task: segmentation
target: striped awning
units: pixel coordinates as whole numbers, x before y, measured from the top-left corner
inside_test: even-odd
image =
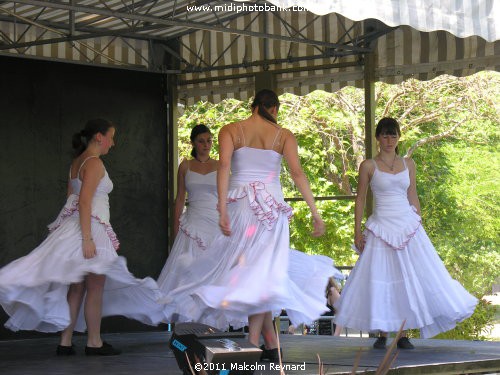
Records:
[[[60,1],[36,0],[0,1],[0,55],[60,61],[146,71],[177,76],[179,100],[187,104],[200,100],[216,101],[230,97],[245,99],[254,94],[256,84],[270,76],[278,93],[288,92],[303,95],[315,90],[335,91],[345,86],[363,87],[365,53],[373,51],[375,55],[375,74],[377,79],[384,82],[396,83],[411,77],[427,80],[442,74],[465,76],[485,69],[500,70],[500,43],[496,33],[500,27],[499,0],[217,0],[108,0]]]
[[[488,41],[492,42],[500,38],[499,22],[500,12],[500,2],[496,0],[379,0],[332,0],[328,1],[314,0],[269,0],[269,2],[277,6],[288,9],[292,8],[304,8],[316,14],[323,15],[331,13],[337,13],[356,21],[373,18],[381,21],[385,24],[391,26],[407,25],[417,30],[427,32],[438,30],[446,31],[458,37],[463,38],[471,36],[479,36]]]
[[[363,56],[358,54],[343,56],[334,49],[331,56],[312,59],[306,57],[324,54],[324,49],[309,44],[216,33],[208,31],[197,31],[181,38],[181,56],[191,65],[207,71],[180,74],[179,97],[182,103],[190,104],[201,99],[216,102],[229,97],[245,99],[253,95],[255,88],[255,75],[263,71],[263,66],[250,64],[256,61],[269,61],[268,70],[276,76],[278,94],[289,93],[303,95],[318,89],[333,92],[345,86],[363,87]],[[443,74],[466,76],[486,69],[500,71],[500,41],[489,42],[478,36],[459,38],[446,31],[423,32],[409,26],[401,26],[390,30],[375,40],[375,76],[381,82],[398,83],[411,77],[427,81]],[[271,12],[262,12],[257,22],[251,22],[255,15],[250,14],[233,20],[230,27],[242,27],[249,24],[248,29],[257,32],[287,36],[291,33],[283,24],[290,25],[308,39],[336,43],[357,39],[367,34],[367,24],[362,21],[354,21],[336,13],[319,16],[305,11],[279,11],[277,16]],[[224,66],[235,66],[230,69],[223,69]]]

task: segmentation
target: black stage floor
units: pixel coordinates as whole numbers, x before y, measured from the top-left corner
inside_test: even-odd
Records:
[[[54,352],[59,339],[53,336],[33,339],[0,341],[0,374],[5,375],[60,375],[64,374],[79,375],[103,374],[108,375],[182,375],[168,346],[170,332],[140,332],[135,333],[105,334],[104,339],[123,350],[123,354],[115,357],[88,357],[84,356],[85,336],[76,336],[74,342],[77,347],[77,355],[72,357],[57,357]],[[357,373],[373,374],[386,352],[371,348],[374,339],[345,337],[320,336],[280,335],[284,364],[290,367],[284,372],[288,375],[319,375],[317,354],[324,364],[324,374],[350,374],[357,354],[361,350],[360,364]],[[399,352],[390,374],[489,374],[500,373],[500,342],[482,342],[414,339],[415,350]],[[270,369],[268,363],[255,372],[255,375],[279,374],[279,371]]]

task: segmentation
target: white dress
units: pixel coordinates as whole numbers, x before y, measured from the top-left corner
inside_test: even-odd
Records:
[[[103,297],[102,316],[121,315],[152,325],[158,324],[163,318],[163,306],[157,303],[161,295],[156,283],[152,278],[137,279],[128,271],[125,258],[117,255],[119,243],[109,221],[110,217],[108,195],[114,187],[106,171],[97,187],[92,203],[91,231],[97,254],[94,258],[84,259],[82,249],[82,238],[78,208],[79,194],[82,182],[78,178],[70,179],[73,194],[69,196],[66,203],[56,219],[49,227],[50,234],[40,245],[27,255],[16,260],[0,269],[0,303],[10,318],[4,325],[11,330],[35,330],[43,332],[56,332],[65,329],[70,323],[69,306],[67,302],[67,294],[69,285],[83,280],[86,274],[90,273],[106,275]],[[86,328],[82,307],[75,327],[76,331],[84,332]]]
[[[188,168],[185,177],[185,182],[188,198],[188,206],[180,217],[179,230],[166,263],[157,281],[160,289],[165,296],[162,300],[165,305],[166,322],[191,321],[191,316],[179,316],[177,307],[179,303],[192,289],[197,287],[199,281],[197,275],[193,274],[191,266],[195,259],[203,256],[212,239],[219,230],[218,222],[219,216],[216,208],[217,204],[216,171],[205,174],[194,172]]]
[[[438,255],[421,224],[421,219],[416,210],[408,201],[407,192],[410,185],[409,171],[403,158],[405,169],[399,173],[391,174],[379,170],[374,160],[375,170],[370,183],[375,199],[374,213],[367,220],[364,233],[366,240],[364,250],[352,271],[335,306],[337,310],[336,323],[342,326],[368,331],[377,331],[394,332],[399,330],[402,323],[406,318],[405,329],[419,328],[424,339],[451,329],[459,322],[469,317],[474,311],[477,300],[466,291],[460,283],[452,279]]]
[[[325,287],[330,276],[342,277],[339,271],[334,268],[332,259],[324,256],[309,256],[289,248],[289,221],[292,216],[292,209],[284,200],[280,183],[281,155],[275,151],[243,147],[234,152],[232,160],[228,205],[232,234],[227,238],[217,228],[217,234],[202,256],[195,260],[189,269],[190,277],[198,282],[199,286],[176,298],[177,310],[179,315],[225,330],[230,325],[237,328],[247,325],[249,315],[271,311],[276,314],[285,309],[293,324],[310,323],[326,311]]]

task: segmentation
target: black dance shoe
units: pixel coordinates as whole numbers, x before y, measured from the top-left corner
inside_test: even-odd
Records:
[[[279,362],[279,358],[280,354],[282,357],[282,349],[280,348],[278,352],[278,348],[271,349],[267,349],[266,350],[265,345],[261,345],[260,348],[262,351],[260,361],[262,361]]]
[[[373,348],[378,349],[386,349],[387,337],[380,336],[380,338],[379,336],[373,345]]]
[[[57,345],[56,354],[58,356],[71,356],[76,354],[76,352],[74,348],[74,345],[68,346]]]
[[[120,350],[114,348],[109,344],[105,342],[102,343],[104,344],[100,347],[90,347],[86,346],[85,349],[85,354],[88,356],[112,356],[121,354],[121,350]]]
[[[411,343],[407,337],[401,337],[397,342],[397,347],[400,349],[414,349],[414,345]]]

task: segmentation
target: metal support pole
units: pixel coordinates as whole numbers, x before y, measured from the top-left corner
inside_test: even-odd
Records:
[[[263,71],[265,72],[260,72],[255,74],[255,92],[257,92],[263,89],[268,89],[272,90],[276,92],[277,87],[277,83],[276,76],[273,72],[269,71]]]
[[[365,54],[364,65],[364,80],[365,102],[365,155],[366,159],[373,158],[377,152],[375,136],[375,111],[376,107],[375,98],[375,57],[374,53]],[[368,192],[366,202],[366,209],[365,211],[368,216],[373,212],[373,196],[370,190]]]

